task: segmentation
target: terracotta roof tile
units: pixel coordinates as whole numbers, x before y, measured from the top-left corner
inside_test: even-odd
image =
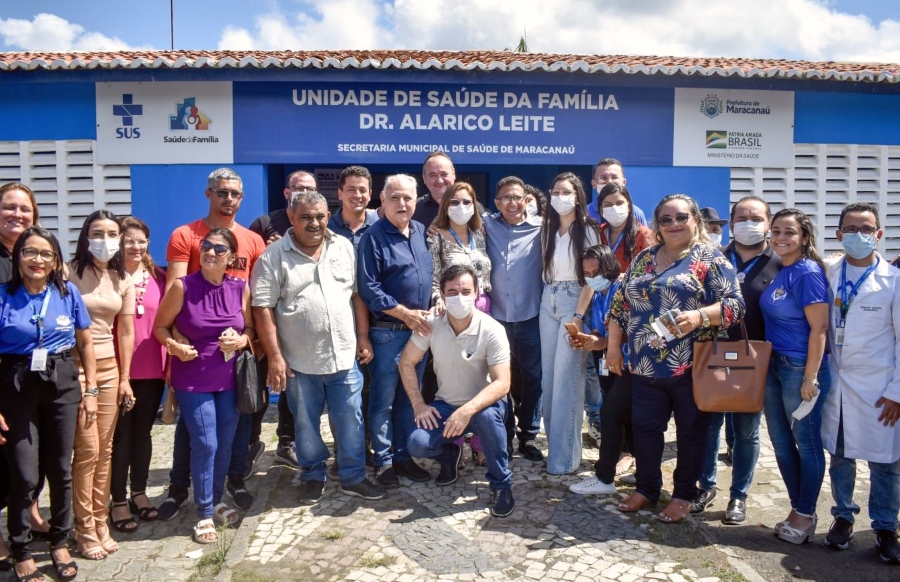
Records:
[[[796,61],[774,59],[673,57],[669,56],[581,55],[534,53],[517,53],[505,51],[428,51],[406,50],[337,51],[223,51],[181,50],[175,51],[137,51],[81,53],[73,52],[47,53],[0,53],[0,71],[17,70],[137,69],[146,68],[278,68],[435,69],[440,70],[547,71],[621,73],[626,74],[782,78],[883,82],[891,83],[900,82],[900,64]]]

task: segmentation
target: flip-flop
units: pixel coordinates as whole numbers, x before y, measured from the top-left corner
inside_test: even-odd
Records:
[[[635,463],[634,457],[629,455],[628,457],[622,458],[617,462],[616,467],[616,471],[615,476],[618,477],[630,473]]]
[[[649,505],[655,504],[655,502],[650,500],[641,494],[636,492],[635,492],[625,500],[619,503],[617,507],[619,511],[625,513],[636,512]]]
[[[217,542],[217,533],[216,528],[212,519],[203,519],[196,524],[193,529],[193,539],[196,543],[203,544],[209,544]],[[213,534],[213,538],[206,538],[200,537],[209,534]]]
[[[665,523],[676,523],[681,521],[687,517],[690,514],[691,502],[686,500],[673,498],[662,512],[658,514],[658,519]]]

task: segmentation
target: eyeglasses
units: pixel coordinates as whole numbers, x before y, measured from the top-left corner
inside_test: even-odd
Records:
[[[853,235],[861,232],[866,235],[871,235],[877,232],[878,228],[869,226],[864,226],[860,228],[855,226],[847,226],[840,229],[843,234]]]
[[[293,198],[294,197],[304,194],[318,193],[317,189],[303,188],[304,189],[291,190],[291,194]]]
[[[124,246],[133,247],[138,247],[140,248],[148,246],[149,242],[145,240],[139,240],[126,238],[122,241]]]
[[[219,198],[224,200],[230,196],[232,198],[236,200],[240,200],[243,196],[242,192],[234,190],[222,189],[216,189],[212,190]]]
[[[205,240],[200,243],[200,249],[202,253],[207,253],[211,250],[213,250],[216,256],[223,256],[227,254],[230,250],[229,246],[222,244],[214,244],[209,241]]]
[[[40,251],[37,249],[30,247],[22,248],[21,254],[23,258],[30,260],[36,259],[38,257],[47,262],[53,261],[57,256],[54,251]]]
[[[571,190],[560,190],[556,189],[550,191],[551,196],[567,196],[575,194],[575,191]]]
[[[466,206],[470,206],[474,203],[470,200],[452,199],[448,202],[450,206],[459,206],[461,205]]]
[[[674,223],[679,225],[684,224],[691,218],[691,214],[687,213],[679,213],[674,216],[668,215],[663,215],[658,217],[657,222],[659,226],[663,226],[665,227],[670,226]]]
[[[496,199],[502,204],[509,204],[510,202],[514,202],[518,204],[524,201],[526,197],[519,195],[514,195],[512,196],[503,196]]]

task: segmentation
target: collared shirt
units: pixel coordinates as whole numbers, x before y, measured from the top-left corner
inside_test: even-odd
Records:
[[[428,310],[430,305],[433,265],[432,256],[426,245],[423,226],[414,220],[409,222],[409,236],[404,236],[385,216],[371,226],[360,241],[357,274],[360,296],[377,322],[403,323],[398,319],[387,315],[382,312],[402,305],[409,309]]]
[[[418,198],[413,220],[422,224],[427,228],[434,222],[438,214],[441,202],[434,200],[430,193]]]
[[[432,321],[432,333],[424,338],[413,334],[410,341],[421,350],[431,349],[434,360],[434,368],[438,383],[436,398],[453,406],[460,406],[468,402],[490,383],[489,367],[510,361],[510,346],[505,330],[499,323],[487,315],[477,310],[473,310],[473,316],[467,328],[457,336],[450,324],[448,313],[436,318]]]
[[[284,357],[291,369],[307,374],[324,375],[350,369],[354,365],[356,354],[355,320],[351,300],[352,294],[356,291],[355,256],[352,245],[348,240],[328,232],[319,259],[315,260],[299,250],[295,244],[292,228],[287,230],[284,237],[270,245],[257,262],[252,276],[252,306],[273,308],[279,343]]]
[[[542,287],[542,268],[540,235],[541,221],[539,217],[529,217],[517,225],[511,225],[505,221],[499,212],[493,215],[484,217],[484,227],[487,237],[487,253],[491,263],[491,315],[498,320],[511,323],[529,320],[537,316],[540,308]]]
[[[367,209],[364,223],[355,232],[350,229],[343,219],[341,209],[338,209],[331,217],[328,224],[328,229],[337,234],[349,239],[352,243],[355,252],[358,252],[359,243],[364,233],[378,220],[377,211],[373,209]]]

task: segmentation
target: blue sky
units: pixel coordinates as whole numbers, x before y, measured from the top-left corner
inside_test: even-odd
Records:
[[[467,49],[501,49],[515,45],[524,29],[533,52],[556,52],[698,56],[736,56],[822,60],[866,60],[900,62],[900,2],[884,0],[756,0],[752,3],[694,0],[304,0],[175,0],[175,46],[186,49],[301,49],[374,48]],[[0,0],[0,50],[89,50],[143,48],[169,49],[169,0],[126,2],[119,0]],[[753,14],[746,11],[751,5],[757,8]]]

